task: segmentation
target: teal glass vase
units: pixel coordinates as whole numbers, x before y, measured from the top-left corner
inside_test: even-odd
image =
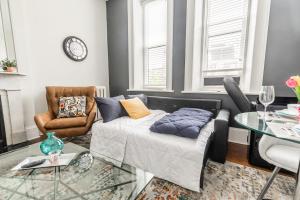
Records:
[[[48,153],[54,153],[59,152],[63,150],[64,144],[62,140],[56,137],[54,132],[47,132],[47,139],[44,140],[40,145],[40,149],[43,154],[48,155],[50,154]]]

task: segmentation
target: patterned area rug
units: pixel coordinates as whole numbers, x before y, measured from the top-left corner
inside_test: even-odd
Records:
[[[271,173],[253,168],[244,166],[226,161],[225,165],[209,161],[205,169],[204,189],[199,193],[188,190],[167,181],[154,177],[137,198],[139,200],[200,200],[207,200],[254,200],[259,194],[267,179]],[[275,200],[288,200],[292,199],[292,196],[295,189],[295,179],[287,176],[278,175],[271,186],[265,198]],[[84,146],[89,149],[90,135],[83,136],[72,139],[71,142]]]
[[[209,161],[205,171],[204,189],[199,193],[190,191],[174,184],[158,178],[153,178],[146,188],[140,194],[137,199],[140,200],[151,200],[155,199],[160,200],[174,199],[185,200],[200,200],[198,199],[211,200],[251,200],[258,196],[270,173],[252,168],[228,162],[224,165]],[[295,180],[290,177],[280,175],[276,177],[265,198],[276,200],[287,200],[292,199],[292,195],[295,187]]]

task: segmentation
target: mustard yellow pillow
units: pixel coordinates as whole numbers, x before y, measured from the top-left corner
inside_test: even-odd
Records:
[[[136,97],[136,98],[124,100],[120,100],[120,102],[128,114],[130,118],[137,119],[144,117],[150,114],[150,112],[149,110],[140,99]]]

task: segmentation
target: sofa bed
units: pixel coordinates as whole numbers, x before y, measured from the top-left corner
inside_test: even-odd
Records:
[[[204,175],[204,171],[208,158],[219,163],[224,163],[227,151],[228,129],[229,112],[221,108],[221,100],[211,99],[189,99],[149,96],[147,99],[147,105],[151,112],[149,115],[139,119],[132,119],[128,116],[124,116],[105,123],[99,121],[95,123],[92,128],[92,137],[90,150],[94,156],[101,157],[108,161],[120,166],[125,163],[152,173],[157,177],[164,179],[191,190],[199,192],[203,185]],[[181,108],[197,108],[206,110],[213,113],[213,117],[201,130],[199,136],[195,139],[186,138],[168,134],[161,134],[150,131],[151,125],[158,120]]]

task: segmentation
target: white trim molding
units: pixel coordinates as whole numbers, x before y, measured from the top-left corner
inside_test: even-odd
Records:
[[[172,90],[172,82],[173,56],[173,31],[174,31],[173,27],[174,9],[174,0],[167,0],[168,7],[166,8],[168,9],[167,14],[167,54],[167,86],[166,90]]]
[[[133,24],[132,20],[133,16],[133,2],[132,0],[128,0],[127,2],[128,20],[128,57],[129,75],[129,88],[133,88],[133,53]]]
[[[249,145],[250,143],[250,132],[249,130],[233,127],[229,127],[229,132],[228,141],[231,142],[240,144]]]
[[[245,73],[251,73],[250,80],[245,79],[245,81],[249,82],[248,87],[243,89],[252,92],[259,92],[261,86],[263,81],[264,68],[265,64],[265,58],[267,43],[268,32],[270,11],[271,5],[271,0],[263,0],[265,1],[257,0],[252,0],[251,7],[251,14],[249,28],[248,51],[246,63],[246,69]]]
[[[174,90],[162,90],[148,89],[127,89],[128,92],[158,92],[165,93],[163,92],[168,93],[174,93]]]
[[[27,140],[32,140],[40,137],[40,133],[36,125],[32,125],[32,126],[25,127],[27,138]]]
[[[200,85],[200,79],[196,76],[200,76],[200,68],[202,57],[202,42],[203,18],[204,14],[203,12],[204,0],[187,0],[187,7],[186,30],[186,43],[185,66],[185,71],[184,90],[197,90]]]
[[[183,94],[218,94],[227,95],[227,92],[224,90],[198,90],[190,91],[184,90],[180,92]],[[259,92],[252,92],[244,91],[242,92],[246,95],[259,95]]]
[[[0,98],[1,98],[3,114],[7,145],[12,145],[24,142],[27,140],[26,132],[24,122],[24,115],[22,101],[19,100],[22,99],[21,90],[18,89],[14,90],[7,90],[1,89],[0,92]]]
[[[267,41],[269,19],[271,0],[266,0],[262,1],[258,0],[249,0],[249,12],[247,45],[246,46],[247,52],[245,60],[245,69],[242,76],[241,81],[242,90],[250,94],[257,94],[262,83],[263,79],[264,66]],[[205,15],[205,5],[203,0],[187,0],[186,38],[185,72],[184,89],[183,93],[199,92],[208,93],[207,91],[202,91],[201,82],[201,73],[203,52],[202,51],[204,43],[203,38]],[[218,93],[225,91],[223,87],[215,87],[213,88],[208,88],[210,94],[213,92]]]
[[[143,14],[143,1],[139,0],[127,0],[128,18],[128,52],[129,60],[128,58],[129,70],[129,90],[148,90],[143,87],[144,84],[143,80],[144,74],[143,75],[144,58],[144,50],[143,43],[144,45]],[[167,55],[167,88],[148,88],[149,90],[162,91],[168,91],[172,90],[172,68],[173,46],[173,26],[174,4],[174,0],[167,0],[167,21]]]

